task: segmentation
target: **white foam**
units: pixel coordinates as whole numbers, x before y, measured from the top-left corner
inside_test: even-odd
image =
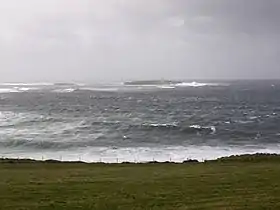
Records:
[[[200,83],[193,81],[195,82],[189,82],[191,83],[185,82],[175,84],[175,86],[180,87],[197,87],[212,86],[218,86],[221,84],[213,83]]]
[[[71,88],[67,88],[65,89],[59,89],[53,90],[53,92],[64,93],[68,93],[73,92],[78,89]]]
[[[179,124],[175,122],[173,123],[156,123],[144,124],[142,124],[146,126],[157,127],[177,127],[178,125]]]
[[[1,83],[0,85],[3,86],[15,86],[13,87],[20,86],[51,86],[55,84],[52,83]]]
[[[164,89],[174,89],[175,87],[171,85],[164,85],[162,86],[157,86],[157,88]]]
[[[213,132],[211,133],[214,134],[216,133],[216,127],[214,126],[204,126],[196,125],[192,125],[188,127],[191,127],[189,128],[200,129],[209,129]]]
[[[119,88],[105,87],[84,87],[80,88],[80,90],[84,90],[95,91],[100,92],[98,91],[103,92],[114,92],[119,91]]]
[[[0,111],[0,126],[7,126],[16,124],[22,122],[24,122],[38,118],[41,118],[42,116],[38,114],[34,113],[20,113],[9,111]],[[4,128],[1,128],[0,132],[4,132],[6,135],[5,131],[6,132]],[[17,128],[16,130],[18,131]]]
[[[13,87],[11,88],[0,88],[0,93],[16,93],[25,92],[33,90],[37,90],[39,88],[31,87]]]
[[[20,92],[20,91],[14,88],[0,88],[0,93],[15,93]]]
[[[20,92],[25,92],[34,90],[38,90],[40,88],[30,87],[17,87],[16,89]]]
[[[127,87],[130,87],[153,88],[169,89],[173,89],[177,87],[196,87],[213,86],[224,86],[227,84],[210,83],[201,83],[193,81],[194,82],[183,82],[177,83],[163,84],[157,85],[159,84],[127,84],[123,83],[121,84]]]

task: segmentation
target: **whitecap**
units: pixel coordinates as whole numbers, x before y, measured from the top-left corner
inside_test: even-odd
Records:
[[[23,87],[14,87],[12,88],[0,88],[0,93],[16,93],[25,92],[33,90],[37,90],[39,88]]]
[[[185,82],[181,82],[183,83],[179,83],[175,84],[175,86],[180,87],[197,87],[212,86],[218,86],[221,84],[213,83],[206,83],[190,82],[191,83]]]
[[[178,124],[174,122],[175,123],[155,123],[147,124],[143,124],[144,126],[159,127],[177,127],[178,125]]]
[[[103,92],[115,92],[120,90],[118,88],[106,87],[98,88],[100,87],[83,87],[81,88],[80,89],[80,90],[84,90],[93,91],[100,92],[98,91]]]
[[[14,93],[21,92],[17,89],[13,88],[0,88],[0,93]]]
[[[59,89],[53,90],[53,92],[62,93],[70,93],[75,91],[78,89],[71,88],[67,88],[65,89]]]
[[[14,87],[19,86],[51,86],[55,84],[52,83],[1,83],[0,85],[3,86],[16,86]]]
[[[171,86],[167,85],[162,85],[164,86],[157,86],[157,88],[164,89],[174,89],[176,87],[169,85]]]
[[[16,89],[20,92],[25,92],[34,90],[38,90],[40,88],[30,87],[18,87],[14,88]]]
[[[216,127],[214,126],[204,126],[196,125],[192,125],[188,127],[200,130],[204,129],[207,130],[211,130],[212,131],[211,134],[215,134],[216,132]]]

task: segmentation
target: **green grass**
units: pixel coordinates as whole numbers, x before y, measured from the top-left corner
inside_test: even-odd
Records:
[[[73,163],[38,162],[26,160],[0,160],[0,209],[11,210],[19,209],[24,210],[45,209],[43,210],[54,209],[60,210],[67,209],[71,210],[82,209],[86,210],[103,209],[113,210],[151,209],[157,210],[162,209],[179,210],[200,209],[227,210],[238,209],[242,210],[249,209],[255,210],[264,209],[280,209],[280,157],[275,155],[259,155],[255,156],[248,156],[234,157],[201,163],[174,164],[170,163],[138,164],[95,164]]]

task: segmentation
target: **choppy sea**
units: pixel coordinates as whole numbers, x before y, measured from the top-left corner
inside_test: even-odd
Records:
[[[106,162],[119,162],[172,161],[179,162],[189,159],[196,159],[200,160],[213,159],[224,156],[248,153],[280,153],[280,81],[200,81],[136,82],[117,84],[106,84],[98,85],[90,84],[44,83],[24,84],[6,83],[0,84],[0,156],[10,158],[54,159],[67,161]]]

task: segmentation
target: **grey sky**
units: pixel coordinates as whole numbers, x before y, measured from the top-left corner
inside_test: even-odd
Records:
[[[118,81],[130,79],[153,79],[160,78],[183,79],[197,79],[280,78],[280,43],[279,39],[280,29],[280,0],[274,0],[109,0],[0,0],[0,64],[1,82],[38,81]]]

